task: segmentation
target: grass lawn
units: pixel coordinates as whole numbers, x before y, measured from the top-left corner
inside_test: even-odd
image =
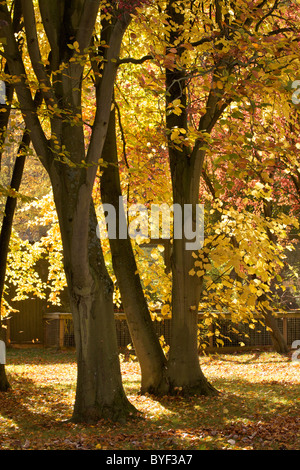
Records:
[[[254,351],[241,354],[225,354],[200,357],[202,368],[209,381],[221,392],[220,396],[212,398],[194,397],[187,399],[180,397],[164,397],[160,400],[153,397],[139,395],[140,372],[138,362],[121,362],[125,390],[130,400],[143,415],[123,425],[100,421],[96,426],[70,423],[75,394],[76,368],[74,352],[35,348],[16,349],[10,348],[7,352],[6,370],[12,389],[6,393],[0,393],[0,450],[26,449],[31,450],[71,450],[75,449],[138,450],[215,450],[223,449],[245,450],[300,450],[300,363],[275,353]]]

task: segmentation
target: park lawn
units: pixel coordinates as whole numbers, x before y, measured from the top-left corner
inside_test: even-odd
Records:
[[[220,450],[224,449],[245,450],[300,450],[300,363],[292,361],[289,357],[270,352],[246,352],[242,354],[218,354],[200,357],[202,368],[207,378],[219,390],[220,395],[214,398],[196,397],[164,397],[159,400],[149,395],[139,396],[140,372],[138,362],[121,362],[125,390],[130,400],[141,413],[141,417],[133,419],[124,425],[101,421],[95,425],[74,424],[67,421],[71,417],[75,394],[76,368],[74,351],[58,351],[33,347],[21,349],[9,348],[7,354],[7,374],[12,387],[7,393],[0,393],[0,450],[26,449],[31,450],[98,450]]]

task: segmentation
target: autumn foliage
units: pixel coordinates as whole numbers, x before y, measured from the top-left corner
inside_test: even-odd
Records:
[[[289,256],[298,249],[300,177],[299,160],[299,107],[292,98],[299,72],[299,2],[238,0],[234,5],[222,0],[75,1],[70,3],[17,0],[0,2],[1,56],[3,62],[0,77],[12,93],[0,110],[1,154],[6,172],[1,172],[2,197],[17,197],[18,210],[11,236],[4,293],[9,283],[14,285],[19,300],[29,295],[46,296],[54,305],[59,305],[61,290],[67,286],[74,323],[78,373],[73,420],[79,422],[107,418],[124,420],[138,411],[139,406],[132,405],[124,390],[115,334],[114,308],[124,308],[140,368],[142,393],[160,397],[183,395],[187,397],[204,396],[214,400],[218,393],[218,378],[215,385],[204,375],[199,355],[208,345],[201,332],[228,315],[234,322],[255,329],[258,324],[267,324],[277,353],[288,354],[288,347],[275,321],[276,314],[285,315],[291,303],[297,305],[299,263]],[[98,230],[103,202],[113,204],[126,196],[128,204],[140,203],[148,208],[152,203],[186,206],[204,205],[204,246],[190,251],[185,249],[186,232],[180,239],[172,235],[168,240],[137,237],[134,241],[105,237],[105,229]],[[28,142],[19,154],[26,155],[27,178],[20,189],[10,188],[9,151],[25,136]],[[152,321],[158,313],[171,318],[171,344],[155,336]],[[49,262],[48,281],[41,280],[34,268],[41,257]],[[231,441],[244,432],[242,425],[231,431]],[[256,424],[248,423],[253,435],[263,432]],[[288,305],[281,300],[286,290],[292,300]],[[4,294],[3,315],[11,312]],[[222,336],[216,335],[217,346],[224,346]]]

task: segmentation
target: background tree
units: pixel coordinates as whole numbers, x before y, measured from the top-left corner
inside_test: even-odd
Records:
[[[8,193],[5,204],[0,235],[0,339],[4,339],[1,321],[6,272],[7,260],[9,245],[13,223],[17,200],[17,194],[20,188],[25,162],[27,150],[30,143],[30,137],[29,132],[25,129],[15,160]],[[6,139],[14,91],[13,83],[8,79],[5,82],[5,103],[2,103],[0,119],[0,136],[1,147],[0,162],[1,162]],[[17,36],[21,30],[21,18],[20,3],[16,2],[12,23],[14,31]],[[5,365],[0,363],[0,391],[6,391],[10,386],[5,371]],[[40,105],[41,97],[40,93],[37,93],[34,102],[37,107]],[[8,67],[5,62],[4,71],[8,78]]]

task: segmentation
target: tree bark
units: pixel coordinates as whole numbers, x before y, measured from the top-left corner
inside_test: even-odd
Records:
[[[173,237],[173,247],[171,259],[172,279],[172,320],[168,370],[171,391],[175,392],[179,390],[184,394],[194,394],[209,395],[217,393],[213,386],[207,381],[200,367],[197,343],[198,326],[197,328],[198,308],[201,295],[202,283],[198,277],[188,274],[195,264],[191,251],[187,249],[186,243],[191,241],[185,236],[184,221],[185,205],[191,205],[193,212],[193,231],[197,230],[195,217],[196,207],[199,202],[199,188],[204,156],[204,152],[200,150],[201,140],[196,141],[192,150],[186,146],[183,140],[175,143],[172,139],[172,129],[183,129],[186,135],[188,131],[187,102],[187,74],[181,64],[178,68],[174,62],[174,66],[166,69],[166,124],[168,135],[168,148],[172,182],[173,202],[181,208],[182,214],[181,238]],[[167,12],[172,23],[172,27],[167,38],[170,48],[176,47],[178,57],[182,54],[180,45],[184,40],[182,33],[182,29],[185,19],[183,10],[171,0],[167,3]],[[212,93],[208,96],[207,113],[200,118],[199,131],[210,132],[214,122],[217,97]],[[172,104],[176,100],[180,100],[181,110],[180,114],[172,112]]]
[[[4,364],[0,364],[0,392],[4,392],[8,391],[11,387],[7,377]],[[1,340],[1,335],[0,338]]]
[[[70,302],[74,326],[77,361],[77,381],[76,396],[72,420],[78,422],[94,422],[102,418],[108,418],[114,420],[122,420],[134,413],[135,409],[126,398],[122,383],[117,344],[113,302],[113,287],[112,282],[107,272],[99,239],[96,233],[96,218],[94,208],[88,197],[74,198],[73,205],[70,199],[70,189],[78,180],[78,170],[69,168],[58,164],[56,170],[50,173],[64,250],[64,264],[70,297]],[[84,194],[86,190],[86,182],[78,187],[78,194]],[[73,141],[77,139],[73,130]]]
[[[135,408],[131,405],[125,395],[122,384],[117,342],[113,303],[113,284],[106,269],[99,240],[96,234],[96,218],[93,205],[91,206],[89,240],[89,271],[90,277],[86,292],[78,293],[83,288],[72,282],[70,295],[73,315],[77,356],[78,372],[76,395],[73,417],[73,421],[94,421],[100,418],[107,418],[117,421],[122,421],[136,412]],[[72,267],[68,271],[68,278],[72,277]]]
[[[171,335],[168,368],[168,376],[170,384],[170,391],[175,392],[179,390],[184,394],[212,395],[218,393],[215,389],[206,379],[200,367],[198,349],[198,309],[202,288],[202,281],[196,276],[191,276],[189,273],[194,266],[194,259],[191,252],[186,245],[189,241],[184,234],[184,229],[182,225],[182,237],[178,239],[174,238],[171,260],[172,278],[172,312]],[[189,192],[190,182],[189,169],[183,160],[184,169],[177,159],[176,168],[173,172],[173,203],[181,206],[184,215],[184,208],[186,204],[192,204],[195,208],[195,199]]]
[[[280,354],[287,354],[289,350],[285,339],[280,330],[276,321],[276,319],[271,311],[268,311],[264,316],[266,325],[270,330],[270,334],[275,351]]]
[[[282,354],[288,354],[288,348],[287,343],[283,335],[280,330],[273,311],[272,305],[268,306],[260,307],[264,320],[265,324],[269,329],[269,331],[274,349],[277,353]],[[264,294],[259,297],[258,301],[258,305],[266,304],[270,303],[266,294]],[[274,284],[274,282],[271,283]]]
[[[8,196],[6,202],[2,223],[0,237],[0,307],[2,302],[5,280],[6,272],[7,258],[12,227],[17,201],[16,197]],[[29,132],[25,130],[17,155],[14,166],[10,185],[11,189],[18,191],[21,183],[26,157],[26,148],[30,142],[30,137]],[[11,108],[11,103],[13,96],[14,88],[11,83],[5,82],[6,100],[6,104],[1,106],[7,111],[0,113],[0,140],[1,148],[5,140],[5,133],[8,124]],[[21,23],[20,1],[16,0],[14,8],[13,23],[13,28],[16,33],[20,31]],[[0,364],[0,391],[6,391],[11,387],[6,375],[5,364]],[[4,337],[0,312],[0,340],[4,341]],[[35,98],[35,102],[37,106],[41,103],[41,96],[38,92]],[[5,73],[9,73],[8,65],[6,62],[5,67]],[[1,170],[2,151],[0,157],[0,168]]]
[[[285,354],[288,352],[288,348],[287,343],[283,335],[280,330],[275,318],[273,312],[270,308],[263,309],[263,313],[265,320],[266,325],[270,330],[270,334],[275,351],[281,354]],[[267,220],[273,218],[273,206],[272,201],[263,200],[263,205],[264,215]],[[270,243],[277,244],[277,236],[268,229],[267,228],[267,232]],[[271,290],[274,285],[273,291],[275,290],[274,294],[276,295],[275,279],[272,279],[271,284]],[[267,300],[265,294],[258,301]]]
[[[7,259],[12,228],[14,215],[17,202],[17,197],[8,196],[6,202],[4,215],[1,228],[0,239],[0,306],[2,303],[6,273]],[[25,131],[15,162],[10,186],[16,191],[18,191],[21,183],[26,157],[26,146],[28,146],[30,141],[29,133]],[[7,378],[6,377],[5,366],[3,363],[0,367],[0,391],[6,391],[10,386]],[[0,314],[0,340],[3,340],[1,316]]]

